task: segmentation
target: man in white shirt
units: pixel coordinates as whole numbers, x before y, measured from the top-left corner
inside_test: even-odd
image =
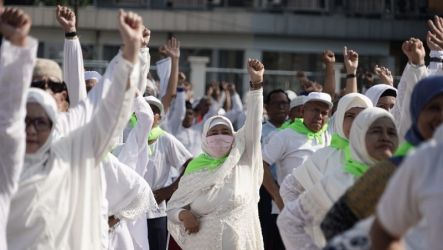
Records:
[[[288,115],[290,102],[287,93],[281,89],[275,89],[267,94],[264,104],[268,116],[268,120],[262,124],[262,134],[261,139],[262,151],[264,146],[269,140],[271,135],[277,131],[284,123]],[[279,234],[276,222],[277,217],[271,214],[272,208],[272,198],[263,186],[260,189],[260,200],[258,204],[260,223],[261,225],[265,249],[284,249],[283,243]],[[271,166],[273,174],[273,178],[275,179],[275,164]]]
[[[304,163],[305,160],[317,150],[330,144],[330,136],[326,129],[330,111],[333,105],[329,94],[318,92],[312,92],[304,99],[303,115],[303,119],[295,120],[288,128],[273,134],[268,143],[264,145],[263,152],[263,163],[265,172],[264,177],[263,184],[280,210],[283,208],[283,202],[280,196],[278,187],[273,180],[271,175],[269,166],[276,163],[277,169],[277,181],[280,184],[286,176],[291,173],[293,169]],[[276,212],[275,208],[272,212]]]
[[[154,191],[154,195],[159,206],[158,210],[148,212],[148,236],[150,249],[166,249],[167,235],[167,231],[166,202],[170,197],[178,184],[178,179],[171,185],[167,186],[169,180],[171,167],[174,167],[180,175],[184,170],[184,165],[192,156],[186,148],[174,136],[159,128],[163,106],[160,100],[152,96],[146,97],[145,98],[152,108],[154,115],[154,124],[148,140],[149,147],[148,152],[150,155],[146,173],[144,177]]]

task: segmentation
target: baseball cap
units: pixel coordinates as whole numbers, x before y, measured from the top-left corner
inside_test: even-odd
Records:
[[[308,103],[309,102],[316,101],[326,103],[331,108],[333,105],[331,98],[331,97],[329,94],[321,92],[310,92],[309,95],[304,98],[304,104]]]

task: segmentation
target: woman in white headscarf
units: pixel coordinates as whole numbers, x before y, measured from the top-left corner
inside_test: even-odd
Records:
[[[337,170],[343,165],[344,159],[343,149],[350,143],[348,141],[350,129],[355,117],[363,110],[368,107],[372,107],[371,101],[364,95],[356,93],[352,93],[344,96],[339,101],[338,106],[333,119],[333,132],[331,145],[319,150],[315,153],[302,165],[294,169],[292,173],[285,178],[280,188],[280,193],[285,203],[295,200],[303,191],[308,189],[311,187],[324,176]]]
[[[398,145],[398,135],[392,115],[383,109],[370,107],[361,112],[353,122],[350,133],[350,144],[344,150],[344,163],[341,167],[341,171],[337,171],[325,176],[306,191],[296,200],[285,204],[285,208],[278,218],[279,228],[283,227],[287,230],[282,236],[286,247],[289,249],[318,249],[325,244],[319,226],[325,214],[332,205],[370,166],[392,156]]]
[[[397,93],[397,89],[396,89],[390,85],[384,84],[377,84],[368,89],[365,94],[372,102],[375,107],[383,108],[384,109],[388,111],[392,110],[396,102]]]
[[[12,201],[7,231],[8,246],[12,249],[100,249],[101,223],[100,212],[101,200],[100,169],[96,167],[108,150],[112,139],[124,126],[129,117],[135,89],[130,78],[132,71],[138,67],[137,61],[128,50],[117,64],[126,69],[125,74],[121,74],[114,79],[113,88],[99,106],[96,113],[90,122],[66,135],[60,136],[55,128],[58,120],[57,107],[53,97],[43,90],[31,89],[28,95],[26,123],[26,153],[24,166],[19,185],[18,191]],[[125,29],[133,29],[127,25]]]
[[[167,210],[169,231],[179,245],[184,249],[263,249],[263,243],[258,215],[257,206],[259,198],[259,189],[262,183],[263,173],[260,142],[261,120],[263,109],[262,84],[264,67],[258,60],[250,60],[248,69],[251,80],[251,90],[248,97],[247,107],[248,111],[246,123],[239,131],[235,132],[230,121],[222,116],[215,116],[205,122],[202,137],[202,149],[204,153],[191,161],[180,181],[178,188],[169,201]]]

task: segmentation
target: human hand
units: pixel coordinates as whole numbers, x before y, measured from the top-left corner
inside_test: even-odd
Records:
[[[160,47],[160,52],[166,55],[172,59],[178,59],[180,56],[180,41],[178,40],[174,37],[172,37],[172,38],[168,40],[168,42],[164,45]]]
[[[75,14],[70,8],[63,6],[57,5],[56,10],[56,19],[66,33],[75,32],[76,30],[76,18]]]
[[[189,234],[196,233],[198,232],[200,227],[199,228],[200,223],[196,216],[190,211],[188,210],[182,210],[179,214],[179,218],[182,222],[185,228],[185,229]]]
[[[8,40],[14,45],[20,47],[26,47],[26,39],[29,33],[31,26],[31,18],[25,13],[21,9],[15,8],[5,8],[1,14],[0,23],[0,30],[4,37]]]
[[[140,36],[144,27],[142,23],[142,18],[138,15],[132,12],[127,12],[123,10],[119,10],[119,28],[122,39],[124,44],[123,51],[123,57],[127,60],[133,63],[136,63],[138,59],[138,52],[141,46],[140,41]]]
[[[326,50],[323,52],[322,59],[323,63],[327,65],[331,65],[331,64],[335,63],[335,56],[334,52],[333,52],[330,50]]]
[[[263,83],[264,67],[264,66],[259,60],[253,59],[248,59],[248,73],[252,84],[258,84]]]
[[[413,64],[416,65],[424,65],[425,51],[423,44],[420,39],[414,38],[410,38],[410,39],[402,43],[402,50],[404,54],[408,57],[408,61]]]
[[[358,65],[358,53],[352,50],[348,50],[346,46],[345,46],[343,51],[345,68],[346,68],[347,74],[356,74],[357,69]]]
[[[434,20],[429,19],[427,23],[428,23],[428,26],[430,29],[427,34],[427,46],[432,50],[443,50],[443,18],[436,16],[435,15]]]
[[[150,39],[151,31],[146,27],[144,27],[142,33],[141,42],[141,46],[144,47],[148,47],[148,46]]]
[[[165,187],[157,190],[153,191],[154,197],[157,203],[158,204],[159,204],[164,201],[169,200],[172,195],[173,192],[170,191],[172,191],[170,187]]]
[[[393,77],[389,69],[385,67],[379,67],[377,64],[374,69],[375,74],[378,76],[383,83],[393,86]]]

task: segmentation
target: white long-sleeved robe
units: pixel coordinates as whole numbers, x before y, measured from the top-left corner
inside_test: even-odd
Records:
[[[17,47],[13,45],[7,40],[3,40],[0,53],[0,105],[1,109],[0,116],[0,250],[6,250],[6,227],[9,211],[11,199],[17,189],[19,177],[23,165],[23,161],[25,153],[25,126],[24,122],[26,112],[25,108],[27,92],[31,79],[37,51],[38,42],[34,38],[28,37],[26,47]]]
[[[111,74],[112,85],[90,122],[80,128],[59,137],[51,144],[48,161],[31,175],[23,174],[18,191],[12,202],[9,220],[15,223],[8,223],[8,243],[14,249],[99,249],[101,245],[101,218],[100,214],[101,200],[100,170],[97,166],[108,149],[112,139],[118,131],[122,129],[128,119],[132,104],[135,88],[133,83],[138,82],[138,64],[133,65],[121,57]],[[83,108],[81,102],[76,108]],[[73,109],[77,115],[81,111]],[[57,120],[54,125],[59,125]]]

